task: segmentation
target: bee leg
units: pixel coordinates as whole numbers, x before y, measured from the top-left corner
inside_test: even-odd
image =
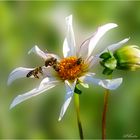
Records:
[[[38,72],[39,71],[34,71],[34,74],[33,74],[35,78],[39,79]]]
[[[39,74],[40,72],[43,76],[43,71],[41,67],[39,67]]]
[[[39,76],[36,74],[33,76],[38,79],[39,79]]]

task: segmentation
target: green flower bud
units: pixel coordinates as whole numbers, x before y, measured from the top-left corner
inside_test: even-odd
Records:
[[[129,70],[134,71],[139,68],[140,68],[140,48],[138,46],[134,45],[128,45],[130,46],[125,46],[120,48],[113,53],[115,54],[113,54],[115,58],[117,61],[117,67],[115,68],[119,69],[124,70]]]

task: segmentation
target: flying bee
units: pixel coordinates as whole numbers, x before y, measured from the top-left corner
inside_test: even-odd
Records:
[[[81,56],[79,59],[78,57],[76,64],[79,65],[81,64],[83,60],[82,60]]]
[[[39,79],[39,78],[38,74],[41,73],[39,74],[43,74],[42,68],[40,67],[39,67],[35,68],[35,69],[30,71],[26,76],[26,77],[30,78],[28,77],[34,76],[34,77]]]
[[[51,66],[53,67],[55,71],[59,71],[59,67],[58,64],[60,63],[58,63],[56,58],[52,57],[48,58],[45,62],[45,65],[46,67]]]

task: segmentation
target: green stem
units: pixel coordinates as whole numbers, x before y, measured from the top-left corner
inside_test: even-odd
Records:
[[[107,89],[105,90],[104,101],[104,105],[102,117],[102,140],[105,140],[106,138],[106,118],[107,110],[108,102],[109,90]]]
[[[79,135],[81,140],[83,140],[84,139],[82,126],[80,118],[80,105],[79,98],[79,94],[75,93],[74,95],[75,103],[76,112],[77,118],[77,122],[79,130]]]

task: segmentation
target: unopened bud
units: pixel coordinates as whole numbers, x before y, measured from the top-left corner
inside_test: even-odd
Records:
[[[119,69],[124,70],[129,70],[134,71],[139,68],[140,68],[140,48],[138,46],[134,45],[128,45],[130,46],[126,46],[122,47],[115,51],[113,55],[117,61],[117,67],[115,68]]]

